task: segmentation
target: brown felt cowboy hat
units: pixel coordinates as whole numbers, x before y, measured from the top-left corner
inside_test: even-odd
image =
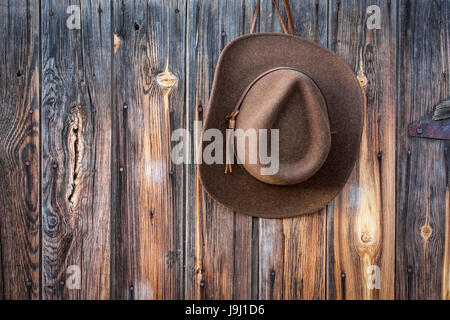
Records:
[[[287,0],[283,0],[288,18],[289,30],[283,25],[285,32],[291,34],[259,33],[243,36],[231,42],[222,52],[216,68],[209,105],[203,127],[203,132],[209,129],[217,129],[234,140],[231,129],[279,129],[279,169],[275,174],[263,175],[260,170],[265,166],[259,162],[236,164],[235,154],[229,155],[229,149],[224,143],[224,154],[228,155],[226,164],[199,164],[200,176],[203,186],[213,198],[239,213],[268,218],[281,218],[316,212],[327,205],[342,189],[351,173],[358,154],[362,129],[363,100],[360,86],[353,72],[342,59],[322,46],[296,36]],[[249,143],[240,144],[235,142],[237,155],[247,157],[250,149]],[[202,142],[202,151],[211,142]]]

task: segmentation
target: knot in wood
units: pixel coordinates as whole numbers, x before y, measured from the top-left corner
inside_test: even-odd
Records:
[[[361,236],[361,241],[366,244],[370,242],[371,240],[371,238],[369,234],[367,233],[363,233]]]
[[[427,239],[431,236],[432,232],[432,228],[428,225],[426,225],[421,228],[421,234],[422,238]]]
[[[357,77],[359,83],[361,88],[363,89],[367,86],[368,80],[366,76],[364,74],[360,73]]]
[[[165,71],[157,75],[157,82],[159,86],[163,89],[171,89],[177,84],[178,80],[178,79],[173,73],[169,71]]]

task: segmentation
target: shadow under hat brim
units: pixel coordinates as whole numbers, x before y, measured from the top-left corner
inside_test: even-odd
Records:
[[[345,61],[329,50],[313,42],[294,36],[276,33],[257,33],[240,37],[228,44],[221,53],[215,72],[210,101],[204,123],[203,130],[215,128],[221,130],[224,137],[227,126],[225,117],[232,112],[243,91],[256,77],[269,69],[280,67],[289,67],[297,69],[313,79],[321,91],[327,104],[331,130],[338,133],[332,136],[331,148],[327,159],[322,167],[314,176],[299,184],[291,186],[279,186],[263,183],[254,178],[238,165],[233,165],[233,173],[224,175],[225,164],[200,164],[199,169],[201,182],[208,193],[216,200],[239,213],[266,218],[286,218],[316,212],[333,200],[346,183],[354,166],[359,151],[363,122],[363,100],[360,86],[353,72]],[[202,142],[202,151],[207,145],[212,142]]]

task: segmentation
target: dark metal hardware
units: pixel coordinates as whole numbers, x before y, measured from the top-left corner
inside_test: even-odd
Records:
[[[424,120],[417,122],[411,123],[409,126],[409,135],[413,137],[432,139],[445,140],[450,140],[450,99],[436,106],[432,120]]]

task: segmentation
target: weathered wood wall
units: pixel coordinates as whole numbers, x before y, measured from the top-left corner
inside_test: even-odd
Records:
[[[243,216],[212,200],[202,188],[195,165],[172,165],[169,156],[169,131],[185,127],[196,138],[195,120],[201,120],[207,109],[215,64],[224,45],[249,31],[256,0],[20,0],[14,1],[0,0],[0,299],[402,299],[450,299],[450,145],[446,142],[409,138],[406,127],[412,121],[430,118],[434,105],[448,98],[450,0],[290,0],[298,34],[328,47],[346,60],[360,80],[365,98],[364,133],[358,162],[346,187],[333,202],[316,214],[282,220],[267,220]],[[257,25],[257,31],[282,31],[270,0],[263,0]],[[378,5],[381,10],[381,30],[369,30],[366,26],[368,5]],[[66,24],[68,5],[80,5],[81,29],[69,29]],[[66,283],[72,271],[70,265],[81,268],[81,288],[75,291]],[[372,266],[379,266],[381,285],[379,289],[366,286],[377,272]]]
[[[450,27],[450,1],[445,1],[408,1],[401,4],[399,15],[398,63],[397,146],[397,209],[396,213],[397,227],[396,237],[397,241],[396,297],[401,299],[450,298],[449,227],[450,219],[449,195],[450,175],[449,142],[433,141],[419,139],[410,139],[402,133],[410,122],[422,119],[430,119],[434,106],[440,101],[448,100],[450,89],[448,77],[450,66]]]

